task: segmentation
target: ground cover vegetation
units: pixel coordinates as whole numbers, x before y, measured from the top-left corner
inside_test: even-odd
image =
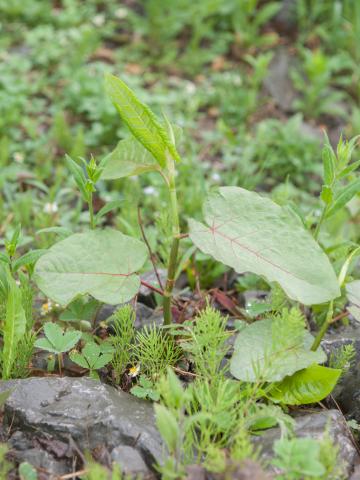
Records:
[[[164,456],[153,470],[164,479],[191,478],[194,465],[221,478],[235,478],[246,467],[254,478],[299,479],[348,479],[337,445],[327,433],[320,441],[296,436],[294,415],[308,406],[331,405],[331,393],[354,362],[356,351],[351,343],[328,353],[321,343],[329,332],[360,320],[359,231],[360,191],[359,158],[360,110],[359,71],[360,3],[351,1],[172,0],[124,0],[0,1],[0,373],[3,381],[30,377],[87,376],[154,404],[156,425],[164,443]],[[74,468],[79,478],[126,478],[126,472],[99,460],[92,451],[78,453]],[[0,445],[0,478],[37,479],[44,473],[29,462],[14,460],[5,437]],[[270,459],[263,456],[256,438],[277,425],[280,432]],[[139,306],[153,309],[149,321],[142,322]],[[0,409],[13,392],[0,393]]]

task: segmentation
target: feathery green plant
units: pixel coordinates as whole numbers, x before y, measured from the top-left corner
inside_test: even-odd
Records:
[[[134,361],[140,365],[141,372],[153,380],[157,379],[166,372],[168,367],[175,366],[182,356],[182,349],[176,343],[173,338],[169,336],[165,330],[153,324],[144,327],[141,331],[137,332],[133,349],[133,355]]]
[[[117,385],[120,381],[122,375],[131,361],[131,357],[132,353],[131,349],[135,336],[135,330],[134,326],[135,318],[135,313],[134,309],[131,305],[127,304],[118,309],[108,320],[112,324],[113,332],[110,337],[110,340],[114,348],[114,354],[112,360],[112,365],[114,373],[114,378]]]

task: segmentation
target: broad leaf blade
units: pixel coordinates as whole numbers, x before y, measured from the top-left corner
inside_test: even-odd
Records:
[[[166,131],[149,108],[139,100],[128,86],[120,79],[108,73],[105,78],[106,91],[117,109],[122,119],[134,136],[155,158],[161,167],[165,167],[166,163],[166,154],[168,150],[175,160],[179,160],[179,156]]]
[[[63,334],[61,341],[61,347],[60,352],[66,352],[70,350],[75,347],[75,346],[80,339],[82,334],[80,331],[68,331]]]
[[[136,273],[143,265],[147,257],[147,248],[141,241],[127,236],[117,231],[111,229],[102,231],[92,231],[72,235],[54,245],[36,264],[34,277],[40,289],[50,298],[62,305],[66,305],[78,295],[89,294],[100,301],[111,304],[118,304],[130,300],[137,292],[140,286],[140,279]]]
[[[318,365],[313,365],[305,369],[297,372],[293,375],[274,385],[273,389],[270,391],[269,395],[273,401],[283,403],[289,405],[299,405],[319,402],[331,393],[335,386],[341,374],[341,370],[326,367]]]
[[[233,376],[240,380],[254,382],[260,378],[264,381],[269,382],[274,382],[282,380],[283,378],[309,366],[314,363],[320,363],[326,361],[326,354],[320,349],[314,352],[310,350],[314,338],[307,332],[305,332],[304,341],[301,345],[295,342],[291,345],[282,346],[274,344],[272,336],[272,320],[268,319],[257,321],[241,330],[237,337],[234,347],[234,353],[231,361],[230,370]]]
[[[286,209],[279,206],[270,200],[255,193],[236,187],[224,187],[209,196],[204,208],[206,225],[190,219],[190,237],[199,249],[225,264],[235,269],[238,273],[251,272],[264,276],[270,282],[278,282],[290,298],[308,305],[326,302],[340,295],[337,278],[328,258],[299,220]]]
[[[41,339],[37,339],[35,343],[35,347],[52,353],[58,354],[59,352],[50,341],[46,338],[39,338]]]
[[[357,306],[360,307],[360,280],[356,280],[351,282],[346,285],[346,290],[349,301],[353,303]]]

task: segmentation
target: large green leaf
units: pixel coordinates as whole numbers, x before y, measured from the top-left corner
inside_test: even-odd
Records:
[[[297,217],[286,209],[255,193],[236,187],[223,187],[208,197],[204,210],[206,225],[190,219],[190,237],[199,249],[225,264],[235,269],[238,273],[251,272],[264,276],[268,281],[278,282],[290,298],[309,305],[323,303],[339,296],[340,292],[336,276],[328,258]]]
[[[166,167],[166,157],[168,152],[172,155],[174,159],[179,160],[179,156],[166,130],[160,123],[150,109],[138,99],[129,87],[120,79],[110,74],[106,74],[105,81],[106,91],[117,109],[122,119],[134,136],[155,158],[161,167]]]
[[[147,257],[147,250],[144,243],[114,230],[96,230],[72,235],[54,245],[36,264],[34,277],[40,289],[50,298],[62,305],[66,305],[78,295],[83,294],[89,294],[100,301],[111,304],[118,304],[130,300],[137,292],[140,286],[140,279],[136,273],[143,265]]]
[[[290,405],[299,405],[319,402],[331,393],[337,382],[341,374],[341,370],[317,365],[313,365],[305,369],[297,372],[293,375],[274,385],[269,395],[273,401],[279,402]]]
[[[2,373],[3,379],[7,379],[11,377],[11,372],[15,359],[16,361],[17,347],[19,342],[25,333],[26,329],[26,317],[24,309],[22,305],[22,296],[21,291],[8,271],[7,273],[7,292],[5,318],[3,329],[3,341],[2,364]]]
[[[321,348],[314,352],[310,350],[314,338],[306,331],[304,331],[303,341],[294,340],[286,343],[274,342],[273,336],[272,323],[271,319],[257,321],[241,330],[237,337],[234,347],[234,352],[231,362],[230,369],[233,376],[240,380],[253,382],[260,378],[264,381],[269,382],[274,382],[281,381],[283,378],[309,366],[314,363],[320,363],[326,361],[326,356]]]

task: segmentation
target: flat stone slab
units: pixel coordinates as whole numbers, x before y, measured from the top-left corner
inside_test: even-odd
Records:
[[[162,463],[163,445],[155,424],[155,418],[152,404],[89,378],[50,377],[25,379],[0,382],[0,393],[9,389],[13,389],[4,406],[4,422],[11,432],[20,431],[33,440],[37,437],[43,443],[51,439],[71,445],[72,439],[81,451],[92,450],[98,447],[106,447],[109,453],[121,446],[133,447],[139,453],[139,469],[144,471],[144,465],[152,469],[156,461]],[[136,455],[132,454],[132,463]]]

